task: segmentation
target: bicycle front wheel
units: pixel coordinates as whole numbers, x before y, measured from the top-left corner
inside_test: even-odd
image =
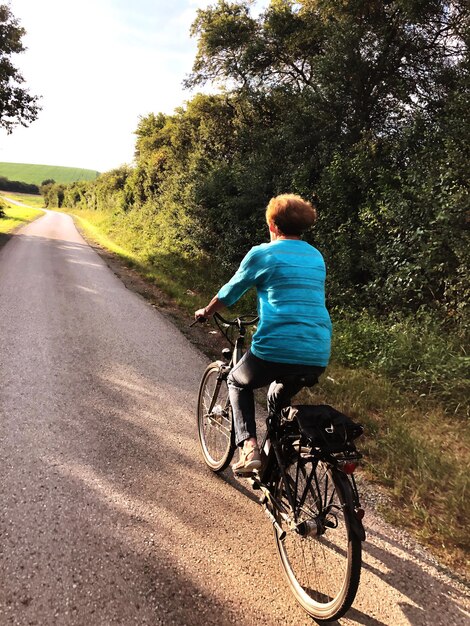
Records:
[[[337,470],[331,469],[324,463],[310,460],[303,461],[300,454],[299,461],[287,467],[285,482],[287,482],[294,503],[294,510],[288,500],[286,485],[280,476],[277,481],[276,496],[283,506],[284,515],[278,514],[278,523],[286,533],[284,540],[275,532],[277,546],[282,566],[293,594],[305,611],[318,620],[333,621],[345,614],[354,600],[359,583],[361,564],[361,541],[352,531],[351,517],[354,513],[351,487],[346,477]]]
[[[199,392],[197,414],[199,439],[204,459],[207,465],[215,472],[221,471],[227,467],[232,459],[235,448],[232,414],[228,393],[227,381],[221,374],[220,364],[216,362],[208,366],[203,376]]]

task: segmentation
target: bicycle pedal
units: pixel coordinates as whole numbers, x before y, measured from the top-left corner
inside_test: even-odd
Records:
[[[252,479],[256,478],[256,474],[253,472],[248,473],[248,472],[242,473],[244,472],[239,472],[233,471],[233,475],[237,478]]]
[[[249,478],[251,485],[252,489],[254,490],[258,490],[260,489],[260,485],[259,478],[258,476],[254,477],[254,476]]]

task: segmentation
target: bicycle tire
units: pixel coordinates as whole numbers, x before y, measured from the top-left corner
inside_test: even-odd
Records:
[[[295,493],[296,523],[310,521],[312,527],[331,505],[331,514],[325,518],[333,527],[326,527],[323,534],[302,537],[278,512],[277,520],[280,527],[286,533],[283,539],[275,529],[275,538],[282,567],[290,588],[297,601],[309,615],[319,621],[333,621],[343,616],[352,605],[359,585],[361,566],[361,540],[354,532],[351,517],[354,513],[352,489],[346,476],[338,470],[329,468],[321,462],[304,462],[300,459],[287,468],[287,481],[294,486],[294,476],[298,473],[301,486]],[[283,485],[283,479],[278,476],[275,487],[275,494],[287,510],[293,515]],[[307,476],[313,476],[308,488]]]
[[[223,470],[229,465],[235,450],[235,441],[231,408],[228,395],[228,389],[226,380],[220,377],[221,363],[215,362],[209,365],[204,372],[199,391],[197,410],[198,432],[202,453],[206,463],[212,471],[219,472]]]

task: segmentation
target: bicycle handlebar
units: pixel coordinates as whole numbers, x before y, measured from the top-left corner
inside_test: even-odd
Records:
[[[228,320],[218,313],[214,313],[214,317],[223,324],[229,326],[245,327],[256,324],[259,320],[259,316],[251,314],[252,315],[243,315],[236,318],[232,320]]]
[[[198,317],[200,318],[196,318],[189,326],[190,328],[194,326],[198,323],[203,323],[207,321],[207,318],[203,317]]]
[[[253,325],[257,323],[259,319],[259,315],[243,315],[236,318],[232,320],[228,320],[218,313],[216,312],[213,316],[216,322],[219,322],[227,327],[231,326],[235,326],[239,328],[243,327],[247,327]],[[205,317],[199,317],[193,321],[190,325],[191,328],[198,323],[203,323],[209,320]]]

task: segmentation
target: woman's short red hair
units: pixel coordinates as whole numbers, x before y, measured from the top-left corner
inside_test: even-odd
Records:
[[[271,199],[266,210],[266,221],[274,223],[284,235],[299,236],[316,222],[317,218],[317,213],[316,209],[310,202],[303,200],[300,196],[293,194],[283,194]]]

